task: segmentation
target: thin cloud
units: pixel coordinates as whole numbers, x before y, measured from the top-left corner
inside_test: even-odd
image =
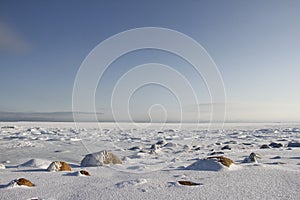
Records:
[[[72,122],[74,121],[73,116],[73,112],[4,112],[0,111],[0,121],[43,121],[68,122]],[[95,114],[98,118],[104,114],[99,112],[95,113],[84,112],[76,112],[77,117],[80,121],[85,122],[94,121],[94,118]]]
[[[6,23],[0,21],[0,51],[17,52],[15,53],[21,52],[25,52],[29,50],[30,48],[30,46],[28,42],[23,39],[17,31],[12,28]]]

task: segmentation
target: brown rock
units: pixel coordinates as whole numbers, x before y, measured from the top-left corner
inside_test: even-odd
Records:
[[[189,181],[178,181],[179,184],[187,186],[192,186],[203,185],[201,183],[197,183]]]
[[[72,171],[72,169],[68,163],[61,161],[55,161],[53,162],[49,165],[49,166],[47,170],[50,171]]]
[[[22,186],[22,185],[30,187],[34,187],[36,185],[34,184],[30,181],[24,178],[21,178],[14,181],[18,184],[16,185]]]
[[[87,176],[91,176],[91,175],[88,171],[84,170],[82,170],[81,169],[80,174]]]
[[[61,161],[60,164],[61,162],[61,166],[60,171],[72,171],[72,169],[68,163],[64,162]]]
[[[225,166],[228,167],[230,167],[231,164],[234,164],[234,162],[230,159],[223,156],[211,156],[213,157],[208,157],[208,159],[218,159],[216,160]]]

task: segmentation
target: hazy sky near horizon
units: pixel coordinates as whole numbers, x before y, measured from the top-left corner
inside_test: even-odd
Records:
[[[207,1],[197,0],[179,1],[175,0],[159,1],[111,1],[107,0],[99,1],[29,1],[1,0],[0,5],[0,111],[21,112],[47,112],[72,111],[72,90],[77,71],[85,58],[94,47],[102,41],[115,34],[129,29],[141,27],[163,27],[179,31],[193,38],[205,48],[218,67],[223,79],[227,97],[227,121],[300,121],[300,93],[298,88],[300,84],[300,1],[294,0],[285,1],[273,0],[237,1]],[[193,86],[201,103],[205,106],[209,101],[209,95],[202,79],[194,75],[189,65],[167,53],[153,50],[147,50],[139,52],[132,52],[113,63],[99,84],[96,95],[96,104],[97,112],[103,113],[103,119],[111,119],[110,102],[110,97],[113,87],[119,78],[127,71],[136,65],[151,62],[155,62],[167,64],[184,74]],[[161,116],[165,114],[163,109],[156,105],[163,104],[168,112],[168,120],[177,120],[179,111],[177,99],[167,89],[153,85],[148,85],[135,92],[130,101],[130,106],[134,120],[145,120],[149,119],[148,111],[154,112],[150,116],[161,120]],[[184,106],[184,112],[195,112],[194,105],[187,100]],[[190,114],[191,120],[195,119],[194,114]]]

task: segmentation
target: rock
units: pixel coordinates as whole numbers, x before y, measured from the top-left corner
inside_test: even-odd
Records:
[[[286,164],[288,163],[280,162],[274,162],[269,164],[278,165]]]
[[[184,151],[190,151],[191,150],[191,146],[187,145],[184,145],[183,148]]]
[[[141,147],[137,146],[133,147],[132,147],[127,150],[129,150],[134,151],[143,149]]]
[[[222,143],[218,142],[216,142],[215,145],[222,145]]]
[[[228,146],[230,145],[226,145],[222,147],[221,150],[230,150],[232,149]]]
[[[177,144],[175,143],[170,142],[166,143],[163,147],[168,147],[166,148],[170,147],[169,148],[173,147],[177,147]]]
[[[165,140],[161,140],[156,143],[158,145],[165,145],[167,142]]]
[[[288,147],[300,147],[300,142],[289,142],[287,146]]]
[[[159,149],[159,146],[157,144],[153,144],[150,148],[150,149],[155,151],[155,150]]]
[[[273,142],[268,145],[273,148],[279,148],[284,146],[280,143],[277,143]]]
[[[0,169],[5,169],[6,168],[4,164],[0,164]]]
[[[271,158],[269,159],[281,159],[281,156],[276,156]]]
[[[167,132],[175,132],[175,130],[174,129],[171,129],[167,130]]]
[[[228,167],[230,167],[231,164],[234,164],[234,162],[230,159],[223,156],[215,156],[211,157],[208,157],[208,159],[218,159],[216,160],[225,166]]]
[[[61,161],[55,161],[51,163],[47,169],[47,170],[51,172],[64,171],[72,171],[72,169],[68,163]]]
[[[15,126],[4,126],[0,128],[4,129],[14,129],[18,127]]]
[[[90,154],[86,155],[81,162],[81,166],[85,167],[102,166],[108,164],[122,164],[122,162],[119,157],[112,153],[108,151],[104,150],[104,151],[97,152]]]
[[[223,143],[225,144],[237,144],[237,141],[231,140],[232,141],[227,141]]]
[[[201,147],[197,147],[193,150],[197,151],[201,150]]]
[[[267,144],[263,144],[260,148],[261,149],[270,149],[270,148]]]
[[[250,157],[245,158],[243,161],[243,163],[257,163],[257,158],[261,158],[260,155],[257,154],[253,152],[248,156]]]
[[[24,186],[33,187],[36,185],[34,184],[30,181],[24,178],[19,178],[21,179],[17,179],[13,181],[15,183],[19,186]]]
[[[179,184],[187,186],[193,186],[202,185],[204,184],[198,183],[197,183],[190,181],[178,181]]]
[[[84,170],[81,170],[79,171],[81,175],[87,176],[91,176],[91,175],[88,171]]]
[[[229,168],[224,166],[226,165],[224,165],[216,159],[209,158],[207,159],[201,159],[193,163],[185,168],[187,170],[191,170],[208,171],[220,171],[226,169],[228,169]]]
[[[280,142],[289,141],[287,139],[283,138],[281,139],[276,140]]]
[[[223,152],[219,151],[221,152],[213,152],[208,155],[210,155],[223,154],[225,153]]]

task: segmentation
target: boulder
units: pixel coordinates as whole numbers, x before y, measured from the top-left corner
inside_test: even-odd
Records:
[[[268,145],[273,148],[279,148],[284,146],[280,143],[277,143],[273,142]]]
[[[68,163],[61,161],[55,161],[51,163],[47,169],[47,170],[51,172],[64,171],[72,171],[72,169]]]
[[[261,149],[270,149],[270,148],[267,144],[263,144],[260,148]]]
[[[33,187],[36,185],[34,184],[30,181],[24,178],[19,178],[21,179],[17,179],[13,181],[13,182],[19,186],[22,186]]]
[[[83,167],[87,167],[102,166],[108,164],[122,164],[122,162],[119,157],[112,153],[108,151],[104,150],[105,151],[96,152],[91,154],[87,154],[83,159],[81,162],[81,166]]]
[[[289,142],[287,146],[288,147],[300,147],[300,142]]]

